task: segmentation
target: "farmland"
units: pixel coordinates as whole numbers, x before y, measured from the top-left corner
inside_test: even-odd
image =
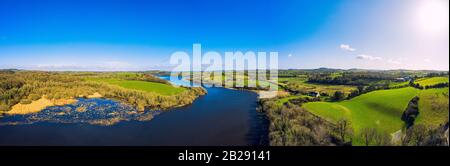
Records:
[[[285,91],[290,94],[262,101],[262,109],[267,112],[274,121],[270,130],[278,136],[273,138],[276,145],[292,144],[299,145],[309,145],[310,141],[297,141],[290,133],[299,131],[290,131],[299,128],[309,128],[309,134],[319,142],[325,140],[334,140],[331,144],[343,145],[349,143],[353,145],[411,145],[428,144],[421,140],[414,142],[412,134],[427,132],[434,133],[428,138],[442,138],[442,130],[448,123],[449,112],[448,103],[448,72],[395,70],[390,71],[352,70],[345,70],[320,68],[309,70],[280,70],[279,86],[281,87],[280,91]],[[411,103],[416,96],[418,100],[417,105],[418,114],[413,115],[413,124],[404,119],[407,110],[416,108]],[[291,116],[298,114],[291,111],[300,112],[309,112],[328,123],[317,122],[316,118],[303,115],[294,120]],[[311,127],[309,123],[320,124],[321,128],[326,128],[331,135],[325,136],[320,129]],[[279,142],[284,137],[292,139]],[[276,112],[285,112],[277,115]],[[286,121],[281,124],[279,120]],[[278,119],[280,115],[283,119]],[[294,122],[299,121],[303,123]]]
[[[111,79],[105,78],[107,79],[97,78],[95,79],[87,79],[93,81],[102,82],[113,85],[117,85],[124,88],[143,91],[148,92],[152,92],[167,96],[174,95],[178,94],[184,91],[185,91],[185,89],[180,87],[175,87],[170,85],[152,82],[141,81],[137,80],[129,80]]]
[[[277,99],[277,104],[281,105],[286,103],[290,101],[290,100],[303,98],[308,99],[312,99],[313,97],[305,95],[293,95],[291,96],[283,97],[278,100]]]
[[[447,77],[432,77],[430,78],[424,78],[416,80],[415,82],[421,86],[427,86],[436,85],[436,84],[449,82],[449,78]]]
[[[427,126],[434,127],[445,124],[449,117],[449,88],[440,88],[438,89],[432,89],[424,90],[419,93],[419,108],[420,114],[416,120],[416,124],[423,124]]]
[[[418,94],[418,89],[410,88],[395,89],[393,90],[383,90],[371,92],[354,98],[353,99],[334,103],[324,102],[318,102],[306,103],[304,106],[307,110],[311,112],[335,123],[336,122],[341,119],[348,119],[351,121],[355,136],[361,135],[361,130],[365,128],[376,128],[384,132],[393,133],[403,128],[404,123],[400,118],[408,103],[412,98]],[[357,143],[360,140],[356,139]]]

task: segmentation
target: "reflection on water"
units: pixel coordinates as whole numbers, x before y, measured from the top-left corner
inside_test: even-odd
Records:
[[[151,111],[149,110],[142,112],[137,111],[134,107],[115,101],[107,99],[101,99],[97,98],[89,99],[80,98],[77,103],[63,106],[55,106],[49,107],[37,113],[22,115],[12,115],[3,117],[0,121],[0,125],[7,125],[30,124],[38,122],[68,123],[85,123],[99,125],[112,125],[118,122],[123,121],[137,120],[140,121],[151,120],[156,113],[160,111]]]

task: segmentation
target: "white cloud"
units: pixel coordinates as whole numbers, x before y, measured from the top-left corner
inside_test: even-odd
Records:
[[[382,58],[380,57],[373,56],[369,55],[361,54],[359,56],[358,54],[356,58],[358,59],[365,60],[382,60]]]
[[[288,54],[288,57],[292,57],[292,54]]]
[[[350,52],[356,51],[356,49],[351,47],[350,45],[345,44],[341,44],[340,47],[341,49],[347,51],[352,51]]]
[[[425,60],[424,58],[424,62],[429,63],[433,62],[431,60],[431,59],[426,58]]]

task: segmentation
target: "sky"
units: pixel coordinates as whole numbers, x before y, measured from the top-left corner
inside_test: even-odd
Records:
[[[373,69],[414,69],[449,70],[449,0],[268,0],[79,0],[0,0],[0,68],[13,68],[35,70],[95,70],[104,71],[162,69],[169,65],[169,60],[172,53],[178,51],[192,52],[192,44],[201,43],[203,51],[216,51],[222,53],[226,51],[255,51],[279,52],[279,67],[284,69],[293,68],[315,68],[324,67],[348,69],[352,68]]]

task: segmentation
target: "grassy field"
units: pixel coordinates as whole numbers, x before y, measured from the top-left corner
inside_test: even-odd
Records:
[[[329,121],[334,123],[342,119],[350,119],[351,117],[351,111],[346,107],[338,103],[324,102],[313,102],[309,103],[305,103],[303,107],[307,109],[309,111]]]
[[[355,136],[355,144],[361,144],[360,135],[361,130],[365,128],[376,128],[383,132],[393,133],[401,129],[404,125],[404,122],[400,119],[402,114],[411,99],[419,93],[419,90],[410,87],[398,89],[374,91],[354,98],[353,99],[340,102],[313,102],[304,104],[304,108],[311,112],[332,122],[345,118],[351,121]]]
[[[417,124],[423,124],[432,127],[436,127],[448,121],[449,115],[449,88],[440,88],[438,89],[432,89],[424,90],[419,93],[419,115],[415,122]]]
[[[295,89],[299,89],[306,92],[311,92],[326,93],[331,96],[332,95],[337,91],[340,91],[347,95],[351,93],[351,91],[356,90],[356,87],[344,85],[332,85],[314,84],[306,83],[303,83],[295,85]]]
[[[425,86],[436,85],[434,84],[449,82],[449,78],[447,77],[433,77],[429,78],[423,78],[416,81],[414,82],[417,83],[422,86]]]
[[[351,93],[351,91],[356,90],[356,88],[355,86],[341,85],[329,85],[319,84],[305,83],[303,84],[305,87],[309,87],[312,91],[315,91],[321,93],[327,93],[330,95],[337,91],[341,91],[347,94]]]
[[[289,96],[278,99],[277,102],[278,105],[281,105],[289,101],[289,100],[301,98],[313,98],[313,97],[305,95],[292,95],[294,96]]]
[[[303,83],[307,81],[307,76],[305,75],[300,75],[302,76],[292,77],[279,77],[278,80],[280,82],[288,82],[299,83]]]
[[[394,82],[390,84],[389,85],[390,88],[395,88],[404,87],[409,85],[409,81],[405,81],[403,82]]]
[[[158,93],[159,94],[168,96],[170,95],[174,95],[182,92],[186,89],[180,87],[176,87],[169,85],[160,83],[148,82],[144,81],[128,80],[115,79],[103,78],[91,78],[90,81],[104,82],[112,85],[116,85],[124,88],[136,90],[141,90],[141,91]]]
[[[115,73],[111,73],[110,75],[124,77],[136,77],[142,74],[138,73],[132,72],[113,72]]]
[[[351,91],[356,90],[356,86],[340,85],[334,85],[318,84],[310,83],[306,82],[306,78],[298,77],[292,77],[288,78],[279,78],[278,82],[280,86],[288,88],[291,88],[295,90],[299,90],[307,92],[313,92],[326,93],[330,95],[334,94],[334,92],[339,91],[343,92],[347,95],[351,93]]]

